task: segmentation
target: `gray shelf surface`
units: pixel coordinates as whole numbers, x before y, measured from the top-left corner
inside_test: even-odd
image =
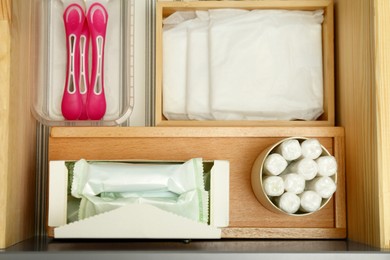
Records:
[[[390,259],[390,251],[376,248],[346,240],[210,240],[193,240],[189,241],[177,240],[55,240],[44,237],[37,237],[19,243],[0,252],[0,259],[22,259],[27,257],[31,259],[67,259],[71,258],[82,259],[141,259],[145,260],[152,259],[166,260],[185,259],[238,259],[242,260],[257,259],[270,259],[274,260],[283,259],[312,259],[319,260],[332,258],[339,259],[351,259],[355,260],[364,259],[381,260]]]

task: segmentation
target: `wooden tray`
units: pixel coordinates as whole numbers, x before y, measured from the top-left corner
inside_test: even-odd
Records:
[[[235,127],[231,128],[217,127],[181,127],[160,128],[153,127],[107,128],[53,128],[49,140],[49,160],[78,160],[82,158],[90,160],[186,160],[196,157],[201,157],[207,160],[221,159],[230,161],[230,226],[223,229],[223,238],[346,238],[345,189],[344,160],[344,129],[339,127],[320,127],[316,128],[308,127]],[[257,200],[252,190],[250,181],[252,164],[262,150],[282,139],[291,136],[315,137],[335,156],[339,164],[337,191],[332,200],[320,211],[308,216],[300,217],[275,214],[262,206]]]
[[[155,113],[155,124],[158,126],[253,126],[294,126],[298,127],[309,126],[334,126],[335,122],[334,65],[334,33],[333,0],[291,0],[287,1],[283,0],[239,1],[189,1],[157,0],[156,17],[156,84]],[[231,8],[252,10],[265,9],[300,10],[312,11],[320,9],[324,10],[324,20],[322,24],[323,67],[323,75],[324,99],[323,104],[324,112],[319,119],[312,121],[297,121],[275,120],[263,121],[265,120],[246,120],[236,121],[228,120],[224,121],[210,120],[199,121],[197,120],[167,120],[163,114],[163,89],[162,85],[163,69],[163,55],[162,50],[163,42],[162,31],[164,18],[177,11],[186,11],[201,10],[220,9],[222,8]]]

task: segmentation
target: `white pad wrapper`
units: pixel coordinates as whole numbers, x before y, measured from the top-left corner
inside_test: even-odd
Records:
[[[267,176],[263,178],[263,188],[266,194],[273,197],[282,195],[284,191],[284,183],[283,179],[279,176]]]
[[[300,206],[300,198],[295,194],[290,192],[286,192],[280,197],[276,198],[276,203],[280,209],[286,212],[287,213],[291,214],[295,213],[299,210]]]
[[[286,160],[279,154],[278,153],[275,153],[268,155],[264,162],[263,171],[266,175],[278,175],[283,172],[286,168],[288,164]]]
[[[322,40],[322,27],[323,11],[310,12],[279,10],[253,10],[253,11],[227,19],[210,22],[210,59],[211,107],[214,117],[218,120],[291,120],[295,119],[314,120],[323,113]]]
[[[306,189],[308,190],[312,190],[318,193],[322,198],[327,199],[331,197],[336,190],[336,185],[332,178],[328,177],[316,177],[316,178],[309,182],[307,185]]]
[[[148,204],[169,212],[200,222],[207,223],[208,217],[208,194],[206,191],[196,190],[192,190],[175,197],[167,198],[169,197],[139,197],[117,198],[107,197],[89,196],[83,197],[80,204],[79,219],[80,220],[125,206],[129,204]]]
[[[320,207],[321,206],[322,198],[317,192],[313,191],[306,191],[299,195],[301,203],[300,210],[308,213],[317,211]]]
[[[72,195],[77,198],[84,196],[95,196],[102,193],[113,192],[117,193],[142,192],[171,192],[179,194],[202,187],[204,188],[203,179],[203,170],[202,159],[199,158],[188,161],[182,164],[154,164],[107,162],[96,162],[90,163],[84,160],[77,161],[74,168],[74,175],[72,185]]]
[[[164,20],[162,51],[163,55],[163,114],[169,120],[295,120],[316,120],[323,112],[323,76],[322,53],[322,31],[323,11],[262,10],[218,9],[216,10],[189,12],[176,12]]]
[[[289,139],[281,143],[277,148],[277,152],[283,156],[287,161],[290,161],[298,159],[302,154],[301,150],[301,146],[298,140],[293,139]]]
[[[320,142],[316,139],[307,139],[301,143],[302,155],[303,157],[311,159],[317,159],[322,153],[322,148]]]
[[[302,193],[305,189],[305,180],[301,175],[294,173],[288,173],[290,174],[285,174],[281,175],[284,181],[284,187],[285,191],[295,193],[293,194],[298,194]]]
[[[296,161],[290,164],[287,168],[287,172],[290,173],[296,173],[300,175],[306,180],[311,180],[316,177],[316,176],[318,172],[318,166],[316,162],[314,160],[306,158],[304,158]]]
[[[328,177],[333,175],[336,174],[337,170],[337,162],[334,156],[322,156],[315,160],[318,165],[318,175],[323,176],[328,176]]]
[[[187,81],[186,106],[189,119],[194,120],[209,120],[213,119],[210,109],[209,94],[210,90],[209,83],[209,49],[208,45],[209,39],[209,13],[206,11],[196,11],[197,18],[195,18],[189,27],[187,33],[188,44],[187,61]]]
[[[195,15],[195,12],[185,13],[187,12],[177,13],[175,19],[171,17],[164,22],[169,24],[168,26],[164,26],[163,33],[163,103],[163,111],[164,115],[167,119],[178,120],[184,120],[188,119],[186,108],[186,86],[187,80],[186,76],[187,66],[187,28],[192,23],[192,19],[188,20],[184,20]],[[176,25],[172,24],[177,21],[185,21]]]
[[[113,162],[88,162],[82,159],[75,163],[73,169],[73,178],[71,190],[72,196],[81,200],[78,216],[80,220],[99,214],[130,204],[149,204],[172,213],[204,223],[208,223],[209,195],[205,190],[203,172],[203,164],[201,158],[196,158],[183,163],[135,163]]]

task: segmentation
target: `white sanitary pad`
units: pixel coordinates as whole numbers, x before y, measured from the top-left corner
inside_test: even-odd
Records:
[[[187,79],[186,75],[187,65],[187,28],[193,21],[192,19],[188,19],[194,12],[187,13],[183,11],[183,15],[175,14],[175,19],[169,18],[163,32],[163,110],[164,115],[167,119],[174,120],[183,120],[188,119],[186,108],[186,83]],[[178,21],[181,23],[173,24]]]
[[[207,11],[198,11],[197,14],[198,17],[193,20],[187,31],[188,46],[187,59],[187,81],[186,106],[189,119],[204,120],[208,120],[213,119],[210,109],[209,94],[210,89],[209,84],[209,68],[208,37],[209,15]]]
[[[267,120],[279,119],[288,120],[295,119],[312,120],[317,118],[323,111],[322,55],[321,32],[322,12],[301,12],[277,10],[256,10],[229,20],[215,21],[210,26],[210,59],[211,105],[214,116],[219,120],[231,119],[233,114],[235,119],[262,119]]]
[[[322,37],[323,11],[252,10],[227,9],[223,10],[195,11],[184,16],[182,12],[176,13],[164,20],[163,41],[163,113],[167,119],[176,120],[194,119],[199,120],[315,120],[323,113]]]

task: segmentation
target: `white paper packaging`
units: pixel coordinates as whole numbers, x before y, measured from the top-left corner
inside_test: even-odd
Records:
[[[285,174],[281,175],[282,178],[284,182],[284,187],[285,191],[295,193],[293,194],[298,194],[302,193],[305,189],[305,180],[302,175],[301,175],[294,173],[287,173],[289,174]]]
[[[307,185],[307,190],[313,190],[317,192],[322,198],[327,199],[331,197],[336,190],[336,185],[332,178],[324,176],[325,177],[317,177],[309,182]]]
[[[247,14],[235,17],[228,20],[218,20],[210,23],[210,62],[211,106],[214,117],[220,120],[243,119],[256,120],[290,120],[295,119],[312,120],[317,118],[323,111],[322,43],[322,31],[321,24],[323,19],[322,11],[310,12],[275,10],[254,10]]]
[[[204,187],[203,180],[203,167],[201,158],[197,158],[188,161],[182,164],[153,164],[119,163],[96,162],[92,163],[82,160],[76,162],[74,169],[74,174],[72,186],[72,195],[77,198],[84,196],[95,196],[105,192],[125,193],[134,192],[172,192],[180,195],[185,192],[196,189],[200,187]]]
[[[197,18],[195,18],[189,26],[187,32],[187,39],[188,43],[187,56],[186,102],[186,107],[189,119],[202,120],[208,120],[213,119],[210,109],[209,94],[210,90],[209,83],[209,54],[208,50],[209,34],[209,15],[207,11],[196,11]]]
[[[280,154],[288,161],[296,160],[297,159],[302,155],[301,146],[298,140],[294,139],[290,139],[282,142],[276,149],[276,151]]]
[[[283,172],[286,168],[288,164],[286,160],[279,154],[278,153],[275,153],[268,155],[264,162],[264,168],[263,170],[264,174],[269,175],[278,175]]]
[[[317,192],[313,191],[306,191],[298,195],[300,197],[301,203],[300,210],[308,213],[316,211],[320,208],[322,200],[322,198]]]
[[[301,146],[302,156],[306,158],[313,159],[317,159],[322,153],[322,147],[320,143],[317,139],[307,139],[301,143]]]
[[[296,194],[289,192],[285,192],[283,195],[275,199],[276,201],[276,203],[280,209],[287,213],[292,214],[298,211],[300,207],[300,199]]]
[[[120,198],[89,196],[83,197],[81,201],[79,213],[79,220],[100,214],[131,204],[148,204],[169,212],[203,223],[207,223],[208,219],[208,194],[206,191],[196,190],[192,190],[175,197],[167,198],[168,197],[163,198],[159,197],[151,198],[136,197]]]
[[[194,12],[187,13],[183,12],[185,15],[181,15],[181,20],[179,18],[175,19],[169,19],[175,21],[169,21],[169,26],[164,26],[163,31],[163,109],[164,116],[168,119],[173,120],[184,120],[188,119],[186,108],[186,84],[187,79],[186,75],[187,67],[187,28],[193,21],[188,18],[193,18]],[[177,24],[171,24],[177,21],[184,21]]]
[[[279,196],[283,194],[284,190],[284,183],[283,179],[279,176],[267,176],[263,178],[263,186],[265,193],[269,196]]]
[[[312,180],[317,175],[318,171],[318,167],[317,163],[313,160],[308,158],[304,158],[296,161],[295,161],[288,166],[286,172],[289,173],[296,173],[300,175],[306,180]]]
[[[318,175],[323,176],[331,176],[337,173],[337,162],[334,156],[323,156],[316,159],[316,163],[318,164]]]

